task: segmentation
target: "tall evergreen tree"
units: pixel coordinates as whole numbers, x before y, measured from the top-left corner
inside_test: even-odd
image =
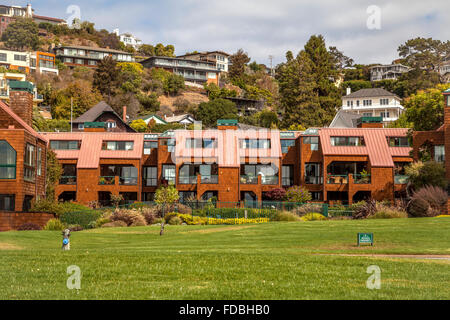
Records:
[[[279,66],[277,72],[277,80],[279,80],[281,105],[284,110],[283,122],[282,126],[287,128],[292,125],[300,124],[306,127],[328,125],[332,120],[341,102],[338,88],[334,84],[334,79],[337,77],[338,73],[333,55],[327,49],[323,37],[320,35],[311,37],[303,49],[294,60],[290,53],[286,56],[290,58],[286,63]]]
[[[93,87],[97,89],[106,99],[106,97],[110,98],[114,94],[118,84],[120,74],[120,70],[118,66],[116,61],[111,57],[107,56],[99,63],[94,75],[93,83]]]

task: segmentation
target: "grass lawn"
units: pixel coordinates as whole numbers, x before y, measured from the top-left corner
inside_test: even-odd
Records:
[[[0,232],[0,299],[450,299],[450,259],[347,256],[342,254],[383,254],[450,255],[450,218],[438,218],[344,221],[283,222],[254,225],[224,226],[167,226],[165,236],[159,237],[159,227],[105,228],[71,233],[71,251],[61,252],[61,233],[48,231]],[[66,288],[67,275],[66,270],[69,265],[78,265],[82,270],[81,290],[70,290]],[[366,281],[370,275],[365,271],[369,265],[378,265],[381,269],[381,290],[366,289]],[[356,247],[356,232],[374,232],[375,247]]]

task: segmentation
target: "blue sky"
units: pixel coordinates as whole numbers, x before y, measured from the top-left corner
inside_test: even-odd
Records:
[[[242,47],[254,61],[268,64],[268,55],[274,55],[274,64],[284,61],[286,51],[291,50],[295,53],[302,49],[311,34],[323,34],[328,46],[335,46],[359,63],[388,63],[397,58],[397,47],[408,39],[419,36],[445,40],[450,39],[450,12],[447,8],[447,0],[429,0],[425,1],[409,0],[283,0],[111,0],[61,0],[15,1],[3,0],[3,4],[23,5],[30,1],[36,14],[57,17],[66,19],[71,15],[66,12],[68,5],[79,5],[82,20],[88,20],[95,23],[97,28],[113,29],[119,28],[121,32],[132,32],[146,43],[155,44],[160,42],[175,45],[176,54],[183,54],[187,51],[198,50],[222,50],[231,53]],[[380,9],[381,30],[368,30],[366,23],[369,16],[366,11],[370,5],[377,5]]]

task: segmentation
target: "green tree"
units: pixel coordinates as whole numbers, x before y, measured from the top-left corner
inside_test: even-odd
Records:
[[[177,189],[173,186],[162,186],[156,190],[155,197],[155,201],[158,205],[162,207],[162,219],[163,217],[161,224],[160,235],[162,236],[164,232],[164,219],[166,210],[172,210],[174,205],[179,199],[179,194]]]
[[[121,89],[124,93],[129,92],[137,93],[140,89],[142,84],[143,78],[143,73],[144,73],[142,64],[131,62],[122,62],[116,64],[119,69],[119,77],[118,77]]]
[[[55,152],[50,149],[47,149],[46,166],[46,199],[53,202],[56,201],[55,193],[56,187],[59,183],[60,178],[63,172],[62,167],[58,160]]]
[[[283,127],[288,127],[293,124],[301,124],[307,127],[314,126],[322,127],[329,124],[332,120],[336,112],[336,106],[339,106],[341,102],[339,89],[334,85],[334,80],[338,74],[335,58],[327,51],[324,39],[321,35],[317,36],[313,35],[309,40],[302,51],[296,57],[279,66],[277,72],[277,79],[279,82],[281,106],[284,110]]]
[[[140,132],[146,132],[147,130],[147,125],[143,119],[135,119],[137,120],[133,120],[130,125],[135,131]]]
[[[240,84],[242,85],[243,78],[245,74],[245,68],[246,66],[250,61],[251,60],[246,52],[243,51],[243,49],[239,49],[237,52],[232,55],[231,55],[229,59],[231,63],[228,74],[230,79],[231,79],[234,84],[240,86]]]
[[[170,73],[170,74],[167,78],[163,83],[163,87],[164,91],[168,96],[173,95],[177,95],[180,91],[180,90],[185,88],[185,81],[183,76]]]
[[[276,128],[279,122],[278,115],[274,111],[267,109],[263,110],[257,114],[258,119],[258,123],[261,127],[270,128]]]
[[[203,126],[210,127],[215,126],[218,119],[238,119],[238,111],[235,104],[232,101],[220,98],[207,102],[200,103],[195,113],[196,119],[202,121]]]
[[[420,91],[417,93],[404,100],[403,105],[406,109],[405,113],[406,121],[413,123],[413,130],[422,131],[434,130],[443,124],[444,108],[444,98],[442,91],[446,90],[450,85],[439,85],[435,88],[428,89],[424,91]]]
[[[405,167],[405,172],[409,177],[409,183],[411,187],[415,190],[417,190],[428,185],[440,187],[446,189],[448,182],[446,178],[445,171],[445,167],[441,164],[434,161],[428,161],[423,163],[421,162],[417,162]]]
[[[9,49],[17,50],[21,51],[25,49],[36,50],[39,45],[39,35],[38,37],[39,30],[38,25],[30,18],[16,18],[15,22],[11,22],[5,30],[2,35],[2,39],[5,43],[6,47]]]
[[[152,92],[153,93],[147,94],[138,93],[136,96],[138,100],[141,105],[141,108],[139,112],[140,115],[147,115],[155,112],[159,110],[160,106],[160,102],[158,100],[158,96],[156,93]]]
[[[116,61],[111,57],[107,56],[99,63],[94,74],[93,87],[106,97],[111,97],[115,92],[119,82],[120,69],[119,68]]]
[[[444,43],[439,40],[435,40],[431,38],[427,38],[417,37],[417,38],[408,40],[403,44],[398,47],[399,56],[403,58],[403,62],[416,69],[422,70],[433,71],[437,69],[442,60],[442,58],[450,54],[450,40]]]

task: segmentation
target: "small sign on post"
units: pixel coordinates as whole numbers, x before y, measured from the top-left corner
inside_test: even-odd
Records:
[[[374,239],[373,233],[358,233],[357,236],[357,245],[359,246],[362,244],[369,244],[373,247]]]

